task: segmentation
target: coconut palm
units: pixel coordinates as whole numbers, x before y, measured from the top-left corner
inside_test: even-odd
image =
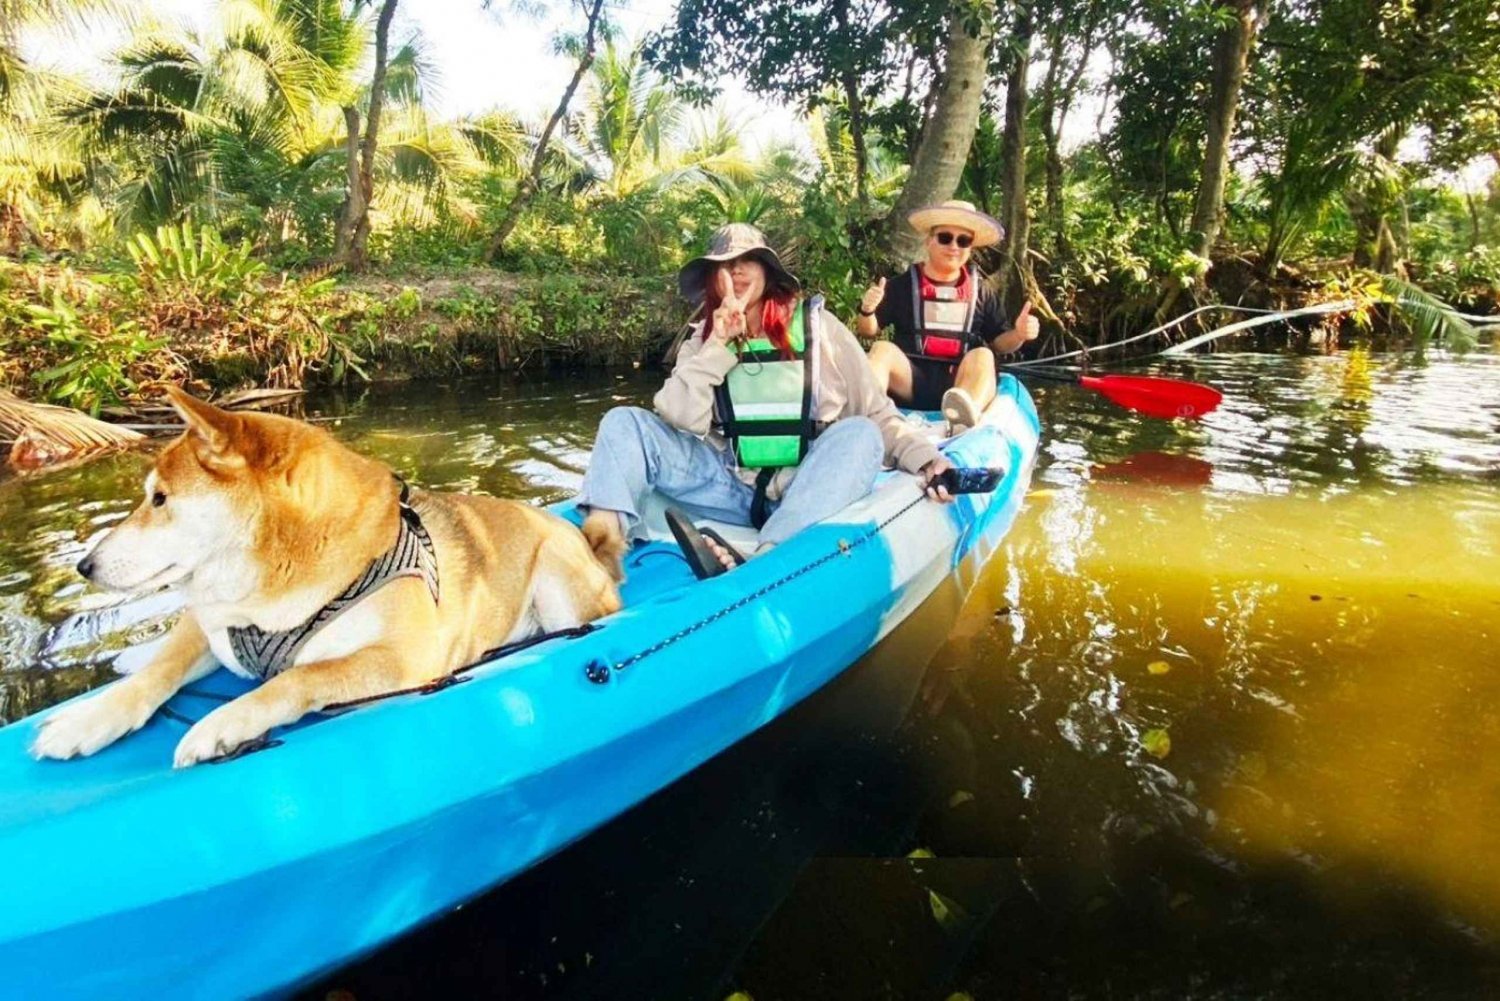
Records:
[[[10,251],[25,243],[39,242],[41,230],[61,217],[61,209],[76,203],[83,188],[84,165],[77,139],[55,125],[53,111],[59,99],[76,93],[78,85],[74,80],[30,66],[21,52],[21,33],[27,26],[78,27],[86,13],[113,13],[119,9],[114,0],[0,0],[0,250]]]
[[[330,0],[226,0],[216,36],[205,39],[173,29],[145,25],[117,55],[118,87],[73,103],[66,120],[81,128],[93,157],[94,175],[126,227],[155,225],[190,215],[277,244],[300,235],[314,242],[325,240],[346,191],[344,106],[368,105],[370,88],[358,76],[371,34],[367,16],[357,7]],[[416,222],[432,218],[427,198],[450,198],[452,176],[490,164],[512,164],[520,151],[519,128],[498,116],[452,124],[431,123],[422,103],[429,69],[415,40],[399,48],[389,62],[383,92],[388,113],[375,169],[391,184],[378,187],[376,208]]]

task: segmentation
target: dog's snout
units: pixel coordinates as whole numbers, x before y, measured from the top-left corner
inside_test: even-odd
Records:
[[[87,579],[92,579],[95,568],[95,561],[93,555],[91,554],[81,559],[76,565],[76,569],[80,575]]]

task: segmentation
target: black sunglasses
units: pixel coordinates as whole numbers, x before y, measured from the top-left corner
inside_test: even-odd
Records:
[[[946,246],[955,243],[961,249],[968,249],[973,243],[974,237],[968,234],[957,234],[947,231],[942,231],[933,234],[939,244]]]

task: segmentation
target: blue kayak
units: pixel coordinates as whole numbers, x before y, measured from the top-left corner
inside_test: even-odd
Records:
[[[330,971],[532,866],[656,792],[817,691],[859,658],[956,572],[966,585],[1012,524],[1030,479],[1040,428],[1030,397],[1014,378],[1002,375],[999,397],[979,426],[942,445],[955,465],[1001,467],[1004,479],[992,494],[962,496],[948,506],[924,500],[913,476],[884,472],[870,496],[727,575],[695,582],[666,531],[628,554],[624,609],[582,635],[558,636],[475,665],[435,692],[391,697],[335,713],[315,715],[274,733],[269,746],[221,763],[174,772],[171,752],[189,724],[249,686],[222,670],[182,691],[142,729],[87,760],[36,763],[25,751],[44,712],[0,730],[0,991],[14,997],[219,998],[282,992]],[[731,542],[747,530],[721,527]],[[578,520],[569,502],[557,510]]]

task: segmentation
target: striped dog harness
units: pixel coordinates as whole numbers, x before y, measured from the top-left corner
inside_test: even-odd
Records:
[[[292,665],[298,653],[313,636],[362,599],[368,597],[390,582],[403,577],[421,577],[424,581],[435,604],[440,597],[435,551],[431,539],[420,518],[408,503],[408,487],[402,482],[398,536],[393,546],[372,562],[365,572],[341,593],[302,624],[285,631],[269,632],[254,626],[228,628],[232,650],[244,673],[268,680]]]

